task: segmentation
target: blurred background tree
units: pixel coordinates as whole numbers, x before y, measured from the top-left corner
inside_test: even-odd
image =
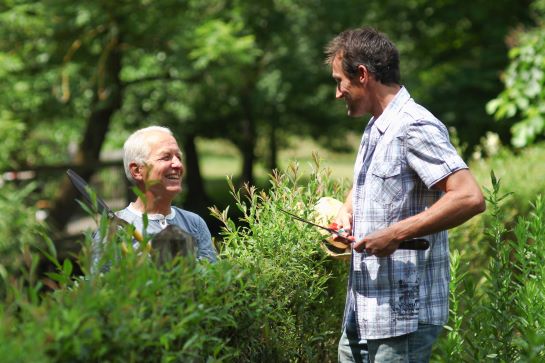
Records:
[[[311,138],[333,150],[349,150],[347,134],[360,135],[367,120],[346,118],[343,102],[335,102],[330,68],[323,63],[323,48],[332,37],[346,28],[371,25],[388,34],[400,50],[403,82],[415,98],[456,130],[468,156],[487,131],[493,131],[509,143],[509,125],[495,122],[483,106],[501,91],[500,73],[508,64],[506,38],[518,27],[533,24],[528,1],[500,0],[495,2],[477,1],[467,4],[452,0],[430,2],[422,0],[394,1],[362,1],[270,0],[244,1],[163,0],[159,3],[147,0],[97,1],[40,0],[4,0],[0,8],[0,74],[3,78],[0,101],[0,129],[6,140],[0,148],[2,170],[69,163],[79,166],[78,170],[87,181],[96,171],[101,152],[119,149],[127,135],[137,128],[151,124],[162,124],[172,128],[183,146],[187,170],[185,207],[203,212],[211,202],[204,188],[196,139],[223,139],[234,145],[241,155],[240,181],[254,182],[254,167],[259,163],[270,171],[278,165],[278,154],[294,138]],[[54,191],[49,222],[61,229],[74,212],[76,193],[65,179]]]
[[[545,132],[545,79],[544,75],[545,69],[545,1],[537,0],[531,4],[532,15],[536,25],[532,27],[521,27],[512,33],[510,40],[512,47],[509,52],[510,63],[502,77],[505,88],[498,96],[487,104],[487,110],[505,125],[511,125],[512,145],[518,148],[522,148],[539,140],[543,140]]]

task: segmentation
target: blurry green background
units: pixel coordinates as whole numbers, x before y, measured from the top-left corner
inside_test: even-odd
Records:
[[[14,189],[29,188],[24,198],[24,206],[36,209],[53,235],[61,239],[76,233],[66,227],[83,213],[74,200],[79,197],[63,174],[68,167],[75,169],[116,209],[124,206],[133,196],[120,168],[120,149],[125,138],[135,129],[156,123],[172,128],[184,152],[186,172],[184,192],[175,202],[206,217],[215,233],[218,227],[208,213],[209,206],[227,207],[230,199],[225,177],[231,174],[239,187],[245,182],[267,188],[267,176],[276,168],[283,168],[293,160],[304,169],[315,151],[335,177],[350,179],[355,152],[368,118],[348,119],[344,103],[334,100],[334,84],[322,52],[329,39],[345,29],[369,24],[390,36],[400,50],[402,82],[417,101],[428,108],[449,127],[453,140],[468,162],[506,154],[520,156],[528,145],[539,144],[544,135],[543,40],[544,1],[497,0],[462,3],[454,0],[354,1],[282,0],[232,1],[172,0],[90,1],[46,0],[40,1],[2,0],[0,7],[0,153],[1,194],[7,203]],[[479,181],[485,184],[490,167],[482,166],[484,178]]]
[[[322,51],[329,40],[346,28],[370,25],[389,35],[401,54],[401,78],[411,95],[447,125],[452,140],[487,194],[487,212],[449,231],[452,267],[450,321],[433,355],[436,362],[539,362],[544,361],[543,276],[544,224],[545,158],[545,0],[434,0],[341,1],[323,0],[41,0],[0,0],[0,321],[0,358],[9,361],[185,361],[183,357],[209,356],[209,361],[317,361],[335,361],[348,267],[323,255],[310,230],[277,216],[278,207],[297,206],[304,216],[321,195],[341,197],[350,186],[355,153],[368,118],[348,119],[344,103],[334,100],[335,85]],[[98,223],[74,201],[80,197],[65,176],[68,167],[77,171],[113,209],[123,208],[134,197],[122,170],[120,149],[128,134],[152,123],[171,127],[183,150],[186,170],[183,192],[174,202],[205,217],[221,255],[221,263],[193,269],[182,263],[173,271],[158,269],[133,253],[102,278],[88,279],[90,233]],[[232,176],[236,189],[249,184],[231,196],[226,177]],[[331,171],[315,173],[316,161]],[[491,170],[501,182],[492,186]],[[113,253],[120,245],[110,243]]]

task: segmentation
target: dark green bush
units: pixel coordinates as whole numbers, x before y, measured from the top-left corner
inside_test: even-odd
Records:
[[[504,212],[500,205],[505,202],[508,195],[501,195],[499,183],[493,175],[491,189],[487,191],[488,213],[490,221],[486,229],[486,247],[492,252],[486,266],[480,267],[480,276],[462,272],[460,255],[457,250],[452,254],[451,313],[447,337],[441,340],[434,358],[438,361],[449,362],[478,362],[488,360],[500,362],[540,362],[545,360],[545,317],[542,306],[545,290],[545,203],[540,195],[530,207],[529,217],[519,217],[512,231],[506,226]]]
[[[245,323],[261,316],[253,311],[255,285],[237,268],[224,261],[212,266],[195,264],[183,259],[176,261],[168,268],[160,269],[140,258],[127,257],[104,275],[93,279],[77,279],[66,288],[56,291],[36,305],[19,297],[15,303],[20,310],[10,331],[4,331],[4,338],[8,341],[34,346],[32,352],[22,351],[19,357],[8,351],[2,357],[12,357],[13,362],[27,361],[29,352],[34,355],[32,361],[75,362],[135,362],[204,361],[209,358],[225,359],[237,357],[238,347],[230,345],[230,334],[237,333],[240,321],[246,327],[239,334],[259,334],[259,329],[252,329]]]
[[[262,289],[259,293],[268,301],[273,313],[273,321],[266,322],[266,329],[276,341],[278,352],[272,356],[248,357],[250,361],[264,361],[257,358],[267,358],[276,361],[336,361],[336,345],[340,332],[342,313],[344,305],[347,271],[347,264],[331,260],[325,256],[319,245],[322,237],[318,231],[300,222],[294,220],[279,209],[288,210],[308,219],[313,219],[313,208],[319,198],[325,195],[341,198],[343,187],[332,182],[328,172],[319,169],[319,162],[315,161],[317,168],[307,183],[301,183],[297,165],[291,165],[286,174],[275,174],[271,176],[271,188],[268,193],[259,192],[248,186],[239,194],[232,188],[237,207],[242,214],[242,226],[237,227],[235,222],[219,211],[214,212],[225,224],[222,255],[247,269],[251,269],[258,274]]]
[[[319,246],[321,236],[318,232],[292,220],[277,209],[281,207],[308,217],[319,196],[340,194],[341,187],[331,182],[328,173],[318,169],[305,184],[300,186],[295,164],[287,174],[275,174],[271,179],[272,187],[269,193],[259,193],[251,186],[234,193],[237,208],[243,213],[243,224],[237,228],[226,212],[213,212],[226,223],[220,261],[216,264],[198,263],[182,258],[176,259],[169,266],[158,267],[145,255],[122,247],[131,245],[126,231],[119,231],[106,249],[104,258],[114,262],[108,272],[95,275],[89,273],[89,236],[78,262],[85,276],[73,277],[73,263],[69,260],[57,262],[53,251],[49,256],[58,268],[47,276],[59,286],[54,292],[44,293],[41,282],[16,280],[8,284],[8,293],[0,309],[0,355],[5,362],[187,362],[218,361],[248,362],[267,361],[335,361],[345,290],[346,264],[329,260]]]
[[[327,258],[318,244],[322,237],[318,231],[293,219],[279,210],[286,209],[308,219],[313,219],[313,207],[319,198],[326,195],[341,198],[345,188],[335,183],[316,161],[316,170],[303,183],[295,163],[284,173],[275,173],[270,177],[271,187],[266,193],[249,186],[237,190],[231,185],[238,221],[233,220],[229,211],[211,210],[224,224],[219,262],[213,265],[180,258],[163,267],[156,266],[147,255],[133,251],[128,231],[119,230],[106,248],[104,260],[113,262],[109,272],[101,274],[89,274],[89,235],[78,259],[57,261],[54,249],[42,248],[41,255],[48,255],[58,270],[46,276],[36,276],[37,254],[26,248],[17,266],[21,272],[19,278],[7,274],[2,280],[4,294],[0,309],[0,356],[4,362],[317,362],[335,361],[345,295],[347,264]],[[509,200],[500,194],[499,183],[494,182],[487,194],[488,208],[485,228],[478,241],[466,241],[463,251],[455,247],[462,245],[461,234],[455,234],[452,254],[451,319],[434,352],[433,360],[444,362],[471,362],[492,360],[499,362],[536,362],[545,360],[545,320],[542,308],[545,290],[545,203],[539,196],[528,209],[529,213],[512,224],[505,222],[503,203]],[[468,267],[474,260],[466,252],[472,248],[474,258],[481,251],[480,265]],[[73,276],[76,270],[84,271],[82,276]],[[101,228],[107,228],[106,220],[101,220]],[[44,285],[55,289],[45,292]]]

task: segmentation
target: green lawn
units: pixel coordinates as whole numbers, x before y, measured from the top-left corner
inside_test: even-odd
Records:
[[[305,174],[309,172],[314,163],[312,156],[315,151],[322,161],[322,166],[330,168],[333,176],[340,178],[352,178],[353,164],[356,152],[357,143],[351,142],[353,151],[346,153],[338,153],[329,151],[310,140],[292,140],[290,148],[280,151],[279,156],[280,169],[285,169],[290,163],[294,161],[298,162],[301,169]],[[200,165],[202,173],[206,179],[224,179],[228,175],[237,177],[240,173],[242,160],[238,150],[232,145],[226,141],[220,140],[210,140],[198,139],[197,146],[200,157]],[[255,166],[255,175],[257,179],[266,179],[269,172],[260,162]]]
[[[239,176],[242,165],[242,159],[237,149],[231,143],[221,140],[212,140],[198,139],[197,144],[201,170],[206,183],[205,187],[214,204],[223,209],[233,201],[229,193],[226,177],[231,175],[235,180]],[[352,179],[353,165],[359,141],[352,137],[353,152],[347,153],[338,153],[329,151],[310,140],[295,139],[290,142],[290,147],[279,152],[279,168],[284,171],[290,163],[297,162],[302,175],[308,176],[314,166],[313,153],[317,153],[322,168],[330,168],[332,177],[347,182]],[[254,169],[255,183],[258,188],[267,188],[270,170],[266,169],[262,163],[257,163]]]
[[[490,189],[490,171],[494,170],[496,176],[502,180],[502,189],[506,192],[514,192],[515,204],[528,206],[528,201],[532,201],[536,194],[545,192],[545,168],[541,167],[545,158],[545,143],[526,148],[518,153],[514,153],[504,148],[495,156],[484,159],[466,160],[480,185]],[[201,170],[206,181],[206,189],[214,201],[230,201],[226,180],[226,176],[231,176],[235,178],[240,174],[241,164],[241,158],[236,148],[226,141],[218,140],[206,140],[200,139],[197,143],[200,159]],[[331,176],[349,183],[352,178],[354,160],[359,142],[357,135],[349,138],[352,151],[345,153],[339,153],[328,151],[311,140],[306,139],[302,140],[296,139],[290,141],[291,146],[279,152],[280,169],[284,170],[292,161],[297,161],[302,174],[308,175],[314,165],[312,154],[316,152],[320,158],[322,166],[331,169]],[[266,187],[268,183],[268,171],[260,163],[255,166],[256,183],[258,187]]]

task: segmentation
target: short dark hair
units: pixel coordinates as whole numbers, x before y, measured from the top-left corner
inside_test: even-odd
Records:
[[[358,69],[358,65],[364,65],[368,70],[379,81],[384,84],[400,84],[399,58],[399,54],[394,44],[389,40],[387,36],[370,27],[363,27],[361,28],[345,30],[330,41],[325,49],[326,59],[326,64],[331,64],[339,54],[342,58],[342,62],[343,70],[350,79],[356,78],[359,74]]]

